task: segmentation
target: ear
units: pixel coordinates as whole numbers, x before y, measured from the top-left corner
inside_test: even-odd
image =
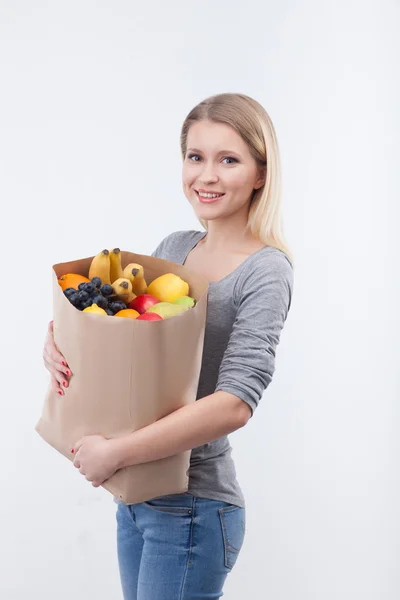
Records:
[[[260,188],[265,184],[266,178],[266,173],[267,167],[265,166],[266,167],[262,167],[259,172],[259,177],[256,182],[254,186],[254,189],[258,190]]]

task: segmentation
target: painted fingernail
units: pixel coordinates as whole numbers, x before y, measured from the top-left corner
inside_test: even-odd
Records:
[[[65,381],[63,381],[63,386],[66,387],[68,386],[68,383]]]
[[[68,370],[66,370],[66,375],[69,376],[71,375],[71,372]]]
[[[67,366],[65,361],[62,361],[62,365],[65,366]]]
[[[60,389],[57,393],[60,395],[63,395],[63,393]]]
[[[73,448],[70,450],[72,454],[73,452],[74,454],[75,450]]]

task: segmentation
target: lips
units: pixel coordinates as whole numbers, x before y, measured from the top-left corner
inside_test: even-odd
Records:
[[[217,201],[221,199],[225,194],[220,194],[222,195],[215,197],[217,198],[208,198],[200,196],[199,192],[196,189],[195,191],[198,198],[201,203],[212,203]],[[207,192],[210,193],[212,192]]]

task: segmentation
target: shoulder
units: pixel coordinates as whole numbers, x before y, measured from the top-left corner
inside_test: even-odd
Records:
[[[259,278],[264,279],[269,275],[273,274],[292,280],[294,273],[293,265],[284,252],[276,248],[269,246],[267,246],[250,256],[244,269],[242,275],[243,282],[250,278]]]
[[[250,256],[238,278],[236,288],[236,298],[239,303],[246,296],[250,293],[254,296],[258,296],[262,299],[274,295],[286,296],[285,297],[290,307],[294,284],[294,271],[292,263],[283,251],[273,247],[267,246]]]
[[[163,258],[165,254],[169,254],[171,250],[178,250],[182,249],[191,244],[195,242],[197,238],[201,237],[202,233],[201,231],[193,230],[178,230],[169,234],[161,240],[157,247],[152,254],[152,256]]]
[[[164,238],[165,243],[188,243],[194,240],[202,234],[202,232],[197,230],[180,230],[173,232]]]

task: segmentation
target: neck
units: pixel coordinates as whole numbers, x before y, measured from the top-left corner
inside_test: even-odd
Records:
[[[203,240],[204,247],[210,252],[233,251],[240,251],[250,244],[254,244],[256,240],[249,229],[247,229],[247,214],[245,219],[233,215],[231,218],[217,219],[208,221],[208,229],[207,234]]]

